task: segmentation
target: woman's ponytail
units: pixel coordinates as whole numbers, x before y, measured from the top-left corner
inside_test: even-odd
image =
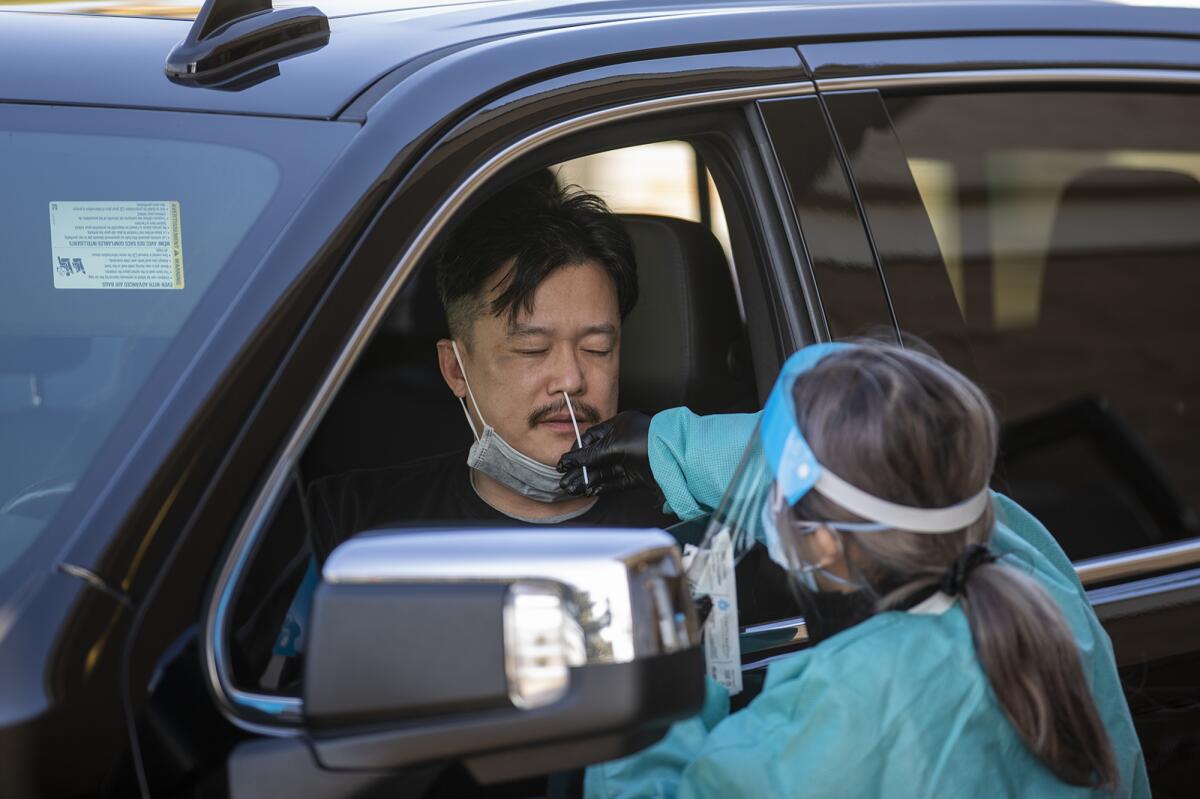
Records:
[[[1087,683],[1072,633],[1053,599],[1037,582],[1008,566],[993,562],[975,567],[964,587],[963,599],[977,654],[1003,711],[1029,749],[1063,782],[1111,790],[1117,786],[1119,774],[1112,748]]]

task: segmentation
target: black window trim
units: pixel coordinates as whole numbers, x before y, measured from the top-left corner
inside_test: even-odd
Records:
[[[291,477],[311,436],[374,333],[384,320],[402,285],[438,235],[474,194],[510,163],[555,140],[593,128],[656,113],[722,104],[747,103],[766,98],[811,95],[817,90],[810,80],[705,91],[644,100],[594,111],[544,127],[507,146],[462,181],[436,211],[395,265],[363,314],[292,431],[253,502],[218,573],[206,610],[202,650],[209,686],[222,711],[233,724],[249,732],[272,736],[293,736],[303,733],[303,699],[242,690],[233,683],[228,646],[229,619],[236,588],[272,513],[290,484]]]
[[[1060,85],[1098,85],[1131,84],[1200,87],[1200,70],[1182,70],[1066,67],[1062,68],[956,70],[874,75],[846,78],[825,78],[816,81],[818,93],[861,90],[896,91],[957,91],[974,87],[995,87],[998,83],[1020,88],[1031,84]],[[1073,564],[1083,586],[1091,586],[1200,564],[1200,537],[1077,561]]]

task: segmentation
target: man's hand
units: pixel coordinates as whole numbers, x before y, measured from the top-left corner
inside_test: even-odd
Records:
[[[648,433],[651,417],[635,411],[625,411],[606,421],[589,428],[581,437],[582,447],[577,445],[559,459],[558,470],[565,473],[559,485],[574,496],[591,496],[638,487],[657,488],[648,460]],[[585,486],[583,470],[587,466],[588,480]]]

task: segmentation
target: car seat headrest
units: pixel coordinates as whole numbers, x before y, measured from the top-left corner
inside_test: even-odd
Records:
[[[694,222],[661,216],[621,214],[634,245],[639,277],[639,302],[622,324],[620,407],[651,413],[673,406],[687,406],[699,414],[755,409],[757,405],[753,376],[729,266],[721,246],[707,227]]]
[[[1143,258],[1147,252],[1193,252],[1200,241],[1200,181],[1187,173],[1160,169],[1098,168],[1083,173],[1067,184],[1061,196],[1052,230],[1050,249],[1052,259],[1095,253],[1130,252],[1131,242],[1145,242],[1136,249]]]

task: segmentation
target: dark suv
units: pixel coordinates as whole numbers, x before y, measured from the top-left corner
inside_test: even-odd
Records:
[[[600,193],[625,217],[637,250],[643,297],[623,331],[621,405],[649,412],[682,404],[704,413],[756,409],[784,358],[804,343],[862,335],[919,335],[990,392],[1005,425],[995,486],[1028,507],[1060,538],[1112,639],[1157,794],[1192,795],[1200,769],[1200,165],[1200,11],[1106,2],[635,2],[339,2],[337,14],[243,0],[211,0],[202,8],[105,5],[50,14],[51,3],[0,13],[0,241],[0,796],[155,796],[572,795],[580,767],[638,749],[698,707],[702,691],[696,617],[682,581],[676,542],[695,542],[700,523],[670,531],[386,530],[351,539],[316,568],[305,522],[305,487],[320,476],[408,460],[459,446],[469,432],[438,375],[432,344],[444,331],[427,255],[483,197],[539,168]],[[753,552],[738,567],[746,698],[768,662],[806,644],[803,619],[767,585],[769,562]]]

